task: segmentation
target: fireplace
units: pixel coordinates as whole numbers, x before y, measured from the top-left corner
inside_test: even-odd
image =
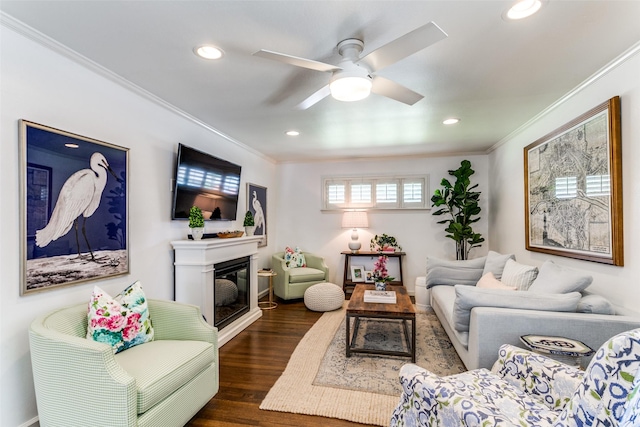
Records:
[[[245,236],[238,238],[223,238],[204,239],[199,241],[189,240],[171,241],[174,250],[175,300],[199,306],[205,321],[209,324],[218,328],[218,345],[223,345],[263,315],[258,305],[258,283],[257,268],[258,250],[257,245],[263,236]]]
[[[250,256],[214,264],[214,273],[215,277],[214,282],[214,326],[221,330],[238,318],[249,311],[250,291],[250,276],[249,272],[250,262]]]

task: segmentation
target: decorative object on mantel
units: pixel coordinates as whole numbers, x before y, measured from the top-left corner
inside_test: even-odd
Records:
[[[374,267],[372,275],[375,283],[375,289],[378,291],[385,291],[388,283],[393,281],[395,279],[389,276],[386,266],[387,261],[389,257],[383,255],[378,257],[378,258],[374,264]]]
[[[457,178],[453,186],[448,179],[443,178],[441,182],[442,189],[436,189],[431,199],[433,206],[441,208],[431,214],[437,216],[446,215],[451,218],[436,222],[440,224],[448,224],[445,229],[446,237],[453,239],[456,243],[456,260],[466,260],[472,248],[481,246],[485,239],[479,233],[475,233],[471,225],[480,220],[479,214],[481,209],[478,203],[481,192],[472,190],[476,188],[478,184],[471,186],[470,178],[475,172],[471,167],[470,161],[464,159],[457,170],[449,170],[448,173]]]
[[[342,228],[352,228],[353,230],[351,236],[351,242],[348,243],[349,248],[353,253],[357,253],[361,247],[361,243],[357,240],[359,239],[357,228],[368,228],[368,219],[366,211],[345,211],[343,215],[342,222]]]
[[[248,236],[253,236],[256,228],[254,220],[254,216],[250,210],[248,210],[245,215],[243,225],[245,228],[245,234]]]
[[[244,232],[240,230],[236,230],[234,231],[230,231],[218,232],[217,235],[220,238],[234,238],[241,237],[244,233]]]
[[[43,291],[123,275],[129,273],[128,224],[128,149],[123,147],[20,119],[19,124],[20,154],[20,262],[21,268],[20,295]]]
[[[392,236],[386,234],[378,235],[376,234],[370,241],[370,250],[378,252],[391,252],[391,253],[402,250],[402,247],[398,244],[396,239]]]
[[[601,104],[524,148],[525,222],[526,250],[620,266],[624,266],[623,245],[622,154],[620,97],[616,96]]]
[[[204,234],[204,220],[201,208],[195,206],[190,207],[189,220],[189,227],[194,240],[201,240]]]

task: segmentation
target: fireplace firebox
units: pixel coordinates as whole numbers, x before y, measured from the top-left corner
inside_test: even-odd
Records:
[[[214,311],[214,324],[218,329],[222,329],[246,313],[250,311],[250,285],[251,275],[249,274],[250,262],[250,256],[240,258],[214,264],[214,300],[215,304]]]

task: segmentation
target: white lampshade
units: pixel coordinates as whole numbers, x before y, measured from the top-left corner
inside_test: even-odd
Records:
[[[351,241],[348,245],[351,251],[355,253],[361,248],[361,244],[358,240],[357,228],[368,228],[368,219],[366,211],[346,211],[343,216],[342,223],[342,228],[352,228]]]
[[[342,220],[342,228],[368,228],[368,217],[366,211],[345,211]]]

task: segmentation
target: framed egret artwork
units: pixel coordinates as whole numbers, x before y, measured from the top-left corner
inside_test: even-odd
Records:
[[[619,266],[624,266],[623,247],[622,157],[620,98],[616,96],[590,110],[563,126],[524,148],[525,216],[526,250]]]
[[[256,236],[262,236],[262,239],[258,243],[258,247],[262,247],[267,245],[267,188],[255,184],[247,183],[247,210],[252,212],[256,228],[254,234]]]
[[[129,270],[128,220],[128,149],[115,145],[24,120],[19,121],[20,138],[21,260],[21,295],[127,274]]]

